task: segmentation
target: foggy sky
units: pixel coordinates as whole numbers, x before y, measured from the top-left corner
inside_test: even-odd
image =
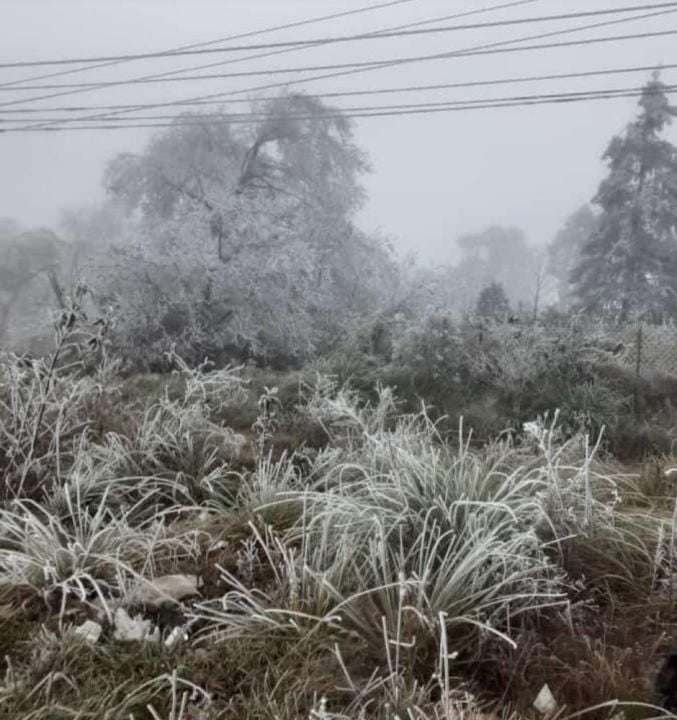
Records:
[[[605,170],[600,157],[613,134],[618,133],[636,112],[636,98],[554,106],[483,110],[425,116],[356,120],[357,141],[370,155],[374,170],[366,183],[370,198],[360,220],[366,230],[379,228],[393,238],[398,249],[442,262],[451,260],[455,238],[494,223],[520,226],[535,244],[549,241],[569,214],[592,197]],[[0,0],[2,61],[146,52],[176,47],[364,6],[370,0]],[[0,216],[13,216],[26,226],[55,224],[61,208],[87,205],[101,198],[100,178],[106,161],[119,152],[141,150],[151,130],[0,135]],[[312,93],[475,80],[677,62],[677,40],[669,37],[607,44],[419,63],[294,86]],[[276,57],[224,67],[222,71],[336,63],[442,52],[608,19],[590,19],[339,45],[300,50]],[[241,42],[272,42],[370,31],[494,4],[499,0],[415,0],[405,5],[254,38]],[[338,106],[439,101],[641,86],[648,78],[645,73],[618,76],[393,95],[338,99]],[[243,78],[106,89],[44,101],[44,105],[90,105],[163,101],[266,84],[266,77]],[[51,82],[114,80],[218,61],[227,57],[208,55],[138,62],[59,78]],[[454,22],[472,22],[637,5],[640,0],[543,0],[534,4]],[[594,37],[677,28],[677,14],[587,31],[558,39]],[[0,70],[0,83],[48,72],[53,68]],[[29,98],[31,92],[2,92],[0,102]],[[664,71],[664,82],[676,82],[677,70]],[[671,128],[670,138],[677,143],[677,128]]]

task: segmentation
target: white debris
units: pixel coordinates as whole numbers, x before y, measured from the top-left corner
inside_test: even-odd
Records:
[[[115,625],[114,636],[115,640],[128,641],[145,641],[158,642],[160,638],[159,629],[153,627],[150,620],[146,620],[141,617],[131,618],[123,608],[118,608],[115,613],[114,624]]]
[[[557,703],[548,685],[546,683],[539,693],[534,702],[533,706],[538,712],[547,717],[554,715],[557,710]]]
[[[171,648],[175,646],[178,642],[182,640],[184,641],[188,640],[188,635],[186,626],[176,626],[167,637],[164,643],[166,647]]]
[[[167,601],[179,602],[187,598],[199,595],[197,576],[189,575],[167,575],[151,580],[144,580],[130,592],[126,600],[127,604],[140,604],[158,607]]]
[[[103,629],[99,623],[87,619],[82,625],[75,628],[74,633],[79,636],[80,636],[88,642],[95,643],[99,640]]]
[[[190,632],[197,622],[197,618],[193,618],[182,625],[175,627],[166,639],[164,644],[171,649],[179,640],[188,641],[190,637]]]

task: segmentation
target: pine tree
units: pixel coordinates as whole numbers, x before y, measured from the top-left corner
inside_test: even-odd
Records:
[[[609,175],[602,181],[594,201],[601,209],[597,227],[582,249],[581,260],[572,273],[571,282],[581,310],[600,315],[621,323],[637,318],[657,321],[676,315],[677,267],[677,148],[660,136],[677,112],[667,99],[665,86],[655,72],[650,82],[645,86],[639,103],[640,113],[634,121],[628,124],[624,132],[612,140],[604,156],[609,168]]]
[[[508,299],[504,289],[500,283],[493,282],[482,290],[478,298],[476,311],[479,316],[486,319],[500,320],[501,319],[505,320],[510,312],[510,307]]]
[[[580,265],[582,249],[594,234],[597,224],[597,217],[589,204],[585,204],[568,217],[564,225],[547,248],[547,271],[555,280],[558,299],[558,309],[567,311],[576,300],[572,295],[571,279],[572,271]]]

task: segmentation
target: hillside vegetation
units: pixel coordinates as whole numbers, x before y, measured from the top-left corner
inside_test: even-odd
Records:
[[[0,613],[3,672],[0,707],[11,718],[144,718],[182,720],[221,718],[444,718],[489,715],[532,717],[534,698],[547,682],[564,717],[585,710],[596,717],[611,717],[622,700],[627,717],[656,716],[654,681],[675,617],[675,490],[668,458],[622,468],[604,448],[604,440],[554,413],[492,442],[474,444],[469,426],[434,419],[425,405],[407,411],[394,391],[378,384],[368,394],[313,370],[277,377],[280,387],[266,387],[262,371],[189,367],[175,353],[167,358],[172,375],[122,377],[107,352],[105,324],[88,325],[75,305],[58,321],[56,350],[40,361],[4,354],[0,368],[0,462],[4,475],[0,530]]]
[[[573,213],[552,243],[531,244],[519,228],[490,225],[458,238],[454,266],[452,246],[433,268],[397,256],[389,239],[362,229],[369,158],[356,142],[352,118],[313,95],[287,91],[252,102],[248,112],[189,110],[167,123],[138,152],[117,154],[103,172],[105,198],[98,207],[65,212],[57,233],[0,219],[0,716],[17,720],[491,720],[499,718],[637,720],[677,712],[677,651],[664,666],[677,622],[677,457],[677,149],[665,136],[677,110],[670,105],[670,87],[655,73],[640,92],[637,115],[610,142],[604,158],[608,170],[593,200]],[[421,218],[421,247],[432,220]]]

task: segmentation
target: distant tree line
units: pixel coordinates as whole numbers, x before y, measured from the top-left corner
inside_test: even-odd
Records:
[[[677,113],[669,102],[665,87],[656,72],[644,89],[639,104],[639,115],[628,124],[622,133],[612,139],[603,157],[608,167],[608,172],[591,203],[573,213],[547,249],[546,271],[556,290],[555,308],[560,311],[575,312],[621,324],[637,320],[658,323],[677,319],[677,149],[663,135]],[[507,232],[493,229],[492,236],[502,235],[502,257],[493,252],[498,267],[492,272],[492,282],[485,285],[476,304],[477,314],[485,316],[490,298],[496,298],[495,305],[505,313],[495,282],[515,301],[515,283],[520,277],[529,280],[524,270],[529,267],[524,251],[524,243]],[[472,237],[463,240],[461,246],[479,254],[486,245],[482,238]],[[530,280],[533,293],[538,281],[537,273]],[[522,266],[522,273],[512,270],[517,264]]]
[[[119,353],[148,367],[158,363],[171,345],[188,358],[217,357],[290,365],[333,351],[349,336],[375,334],[374,328],[399,327],[439,313],[501,321],[580,312],[613,322],[677,320],[677,150],[663,135],[677,113],[668,100],[667,89],[656,73],[643,89],[638,114],[609,145],[603,157],[609,170],[592,201],[575,212],[548,246],[532,247],[520,229],[493,226],[458,239],[459,260],[454,266],[427,270],[411,259],[397,260],[388,241],[359,229],[355,218],[365,199],[362,181],[369,168],[368,158],[355,143],[351,121],[316,99],[292,93],[254,105],[256,121],[229,124],[226,109],[220,119],[191,113],[191,123],[180,122],[155,135],[140,154],[121,153],[110,162],[103,177],[108,199],[98,208],[64,212],[57,234],[48,230],[24,231],[8,220],[0,220],[0,344],[18,328],[47,328],[47,308],[57,306],[81,279],[90,286],[92,311],[108,310],[116,319],[114,337]]]

